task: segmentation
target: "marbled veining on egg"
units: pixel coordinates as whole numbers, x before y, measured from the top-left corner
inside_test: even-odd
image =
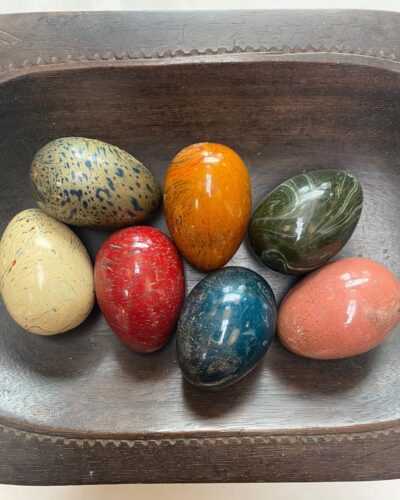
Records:
[[[229,147],[214,143],[198,143],[185,148],[177,154],[167,169],[164,184],[164,212],[167,226],[176,245],[190,264],[203,271],[210,271],[220,268],[228,262],[238,249],[246,233],[251,211],[251,189],[249,173],[242,159]]]
[[[207,276],[196,285],[186,299],[179,319],[177,333],[177,345],[178,361],[186,379],[196,386],[209,389],[223,388],[237,381],[251,371],[267,350],[275,333],[277,308],[273,292],[267,282],[259,275],[253,271],[242,267],[226,267]]]
[[[326,169],[308,172],[292,178],[282,183],[262,200],[253,214],[249,227],[249,239],[254,252],[266,266],[279,272],[291,274],[302,274],[313,270],[324,264],[342,249],[351,236],[360,218],[363,201],[362,189],[358,180],[350,174],[343,171]]]
[[[140,223],[151,217],[161,204],[161,192],[153,174],[131,155],[117,147],[97,140],[78,137],[66,137],[57,139],[45,145],[34,157],[30,172],[34,197],[39,207],[50,215],[66,223],[79,226],[118,227]]]
[[[28,209],[17,214],[9,223],[0,241],[0,284],[2,297],[8,311],[14,320],[25,330],[42,335],[50,335],[67,331],[79,325],[89,315],[94,303],[93,268],[86,249],[76,235],[65,225],[38,209]]]

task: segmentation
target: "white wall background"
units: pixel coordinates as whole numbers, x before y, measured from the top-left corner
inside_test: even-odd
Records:
[[[222,485],[126,485],[104,486],[39,487],[0,486],[0,500],[110,500],[182,500],[336,500],[340,498],[344,500],[400,500],[400,480],[388,481],[361,483],[301,483]],[[0,0],[0,13],[43,11],[94,10],[142,10],[217,9],[262,8],[277,9],[281,8],[294,9],[304,8],[365,9],[400,11],[400,0]]]
[[[400,11],[400,0],[0,0],[0,13],[39,11],[96,10],[145,10],[208,9],[250,9],[254,8],[261,9],[296,9],[305,8],[358,9],[367,9]]]

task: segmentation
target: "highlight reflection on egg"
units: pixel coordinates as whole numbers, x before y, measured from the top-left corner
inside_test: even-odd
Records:
[[[151,352],[161,348],[173,334],[184,297],[184,276],[182,263],[179,255],[171,240],[160,230],[146,226],[138,226],[122,229],[115,232],[105,241],[96,258],[95,269],[95,286],[97,299],[102,313],[113,331],[130,349],[139,352]]]
[[[177,154],[168,168],[164,183],[164,211],[168,228],[175,243],[184,256],[194,267],[206,271],[216,270],[228,262],[238,249],[245,235],[251,211],[251,190],[249,174],[241,158],[231,149],[223,145],[212,143],[200,143],[186,147]]]
[[[186,299],[178,324],[177,333],[177,345],[178,361],[186,379],[196,386],[209,389],[223,388],[237,381],[251,371],[266,352],[275,334],[276,320],[276,304],[274,295],[268,283],[259,275],[253,271],[242,267],[226,267],[207,276],[196,285]]]
[[[27,331],[41,335],[50,335],[64,332],[73,329],[86,319],[94,304],[93,268],[88,254],[81,241],[67,226],[37,209],[28,209],[17,214],[9,223],[0,241],[0,280],[1,294],[7,310],[16,322]]]
[[[351,236],[356,227],[361,214],[363,199],[362,189],[358,180],[347,172],[327,169],[308,172],[289,179],[278,186],[263,199],[254,212],[249,227],[249,239],[254,252],[263,264],[278,272],[292,274],[303,274],[320,267],[341,250]]]
[[[333,359],[349,357],[365,352],[377,346],[387,338],[400,322],[400,284],[392,273],[381,264],[370,259],[353,257],[335,261],[313,272],[292,288],[280,306],[278,318],[278,334],[281,341],[288,349],[302,356],[318,359]]]
[[[118,147],[97,140],[78,137],[63,137],[50,142],[38,151],[33,160],[30,172],[33,194],[39,207],[47,213],[61,221],[72,225],[111,228],[141,223],[151,217],[161,204],[161,191],[153,174],[138,160]]]

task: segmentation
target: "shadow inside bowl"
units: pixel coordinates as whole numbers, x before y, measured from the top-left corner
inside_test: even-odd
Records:
[[[302,392],[305,399],[314,395],[333,394],[345,393],[362,382],[366,378],[373,368],[377,357],[377,349],[372,350],[364,354],[345,359],[331,360],[315,360],[302,357],[290,352],[276,339],[270,347],[271,353],[269,362],[265,365],[267,370],[272,376],[277,378],[282,381],[289,390],[294,389]]]
[[[102,245],[110,235],[113,232],[110,230],[93,228],[79,227],[70,227],[77,235],[84,245],[88,252],[94,264],[96,256]]]
[[[130,378],[135,381],[158,380],[166,379],[174,368],[175,352],[175,342],[173,338],[161,349],[152,353],[138,353],[131,350],[120,341],[116,336],[112,345],[114,349],[114,356],[124,377]]]
[[[30,371],[47,378],[68,379],[80,377],[93,369],[100,361],[105,352],[94,338],[93,333],[101,319],[99,308],[95,306],[89,316],[81,325],[70,331],[58,335],[46,336],[36,335],[25,331],[21,328],[16,328],[10,316],[4,311],[8,318],[8,322],[13,323],[11,328],[5,329],[3,340],[3,349],[7,358],[11,363],[19,365],[22,371],[26,372]]]
[[[182,393],[186,409],[195,414],[204,418],[217,417],[227,414],[252,399],[255,393],[259,379],[262,375],[264,368],[261,361],[252,371],[243,378],[232,385],[220,390],[214,390],[212,391],[196,387],[191,384],[182,376]]]

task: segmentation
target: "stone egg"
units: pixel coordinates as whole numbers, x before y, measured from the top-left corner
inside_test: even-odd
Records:
[[[65,225],[37,209],[28,209],[17,214],[9,223],[0,241],[0,278],[1,294],[6,307],[13,319],[25,330],[40,335],[50,335],[64,332],[72,329],[84,321],[92,309],[94,302],[93,268],[86,249],[76,235]]]
[[[196,285],[186,299],[179,319],[177,331],[177,351],[179,364],[186,379],[196,386],[208,389],[216,389],[223,388],[237,381],[251,371],[266,352],[275,334],[277,308],[273,292],[267,282],[255,272],[241,267],[226,267],[207,276]]]
[[[151,352],[161,348],[174,332],[184,297],[184,276],[182,263],[179,254],[170,239],[159,229],[143,226],[122,229],[112,234],[102,246],[96,258],[95,267],[95,287],[97,299],[102,313],[113,331],[129,348],[137,352]]]
[[[293,287],[280,306],[278,317],[278,334],[283,345],[296,354],[315,359],[332,359],[345,358],[363,353],[379,345],[396,327],[400,321],[400,285],[394,275],[381,264],[370,259],[353,257],[335,261],[313,272]]]
[[[153,174],[131,155],[115,146],[97,140],[78,137],[63,137],[50,142],[40,149],[33,159],[30,172],[33,194],[38,206],[48,214],[70,225],[110,228],[138,224],[150,218],[161,205],[161,192]]]
[[[251,211],[251,191],[249,174],[241,158],[231,149],[223,145],[212,143],[200,143],[186,147],[175,156],[167,171],[164,184],[164,209],[167,225],[174,241],[185,258],[196,268],[207,271],[218,269],[228,262],[238,249],[246,233]]]
[[[361,214],[363,199],[361,184],[353,176],[343,171],[333,170],[318,170],[299,175],[282,183],[262,200],[253,214],[249,227],[249,239],[254,252],[266,266],[278,272],[292,274],[303,274],[318,268],[339,252],[349,239],[355,229]]]

